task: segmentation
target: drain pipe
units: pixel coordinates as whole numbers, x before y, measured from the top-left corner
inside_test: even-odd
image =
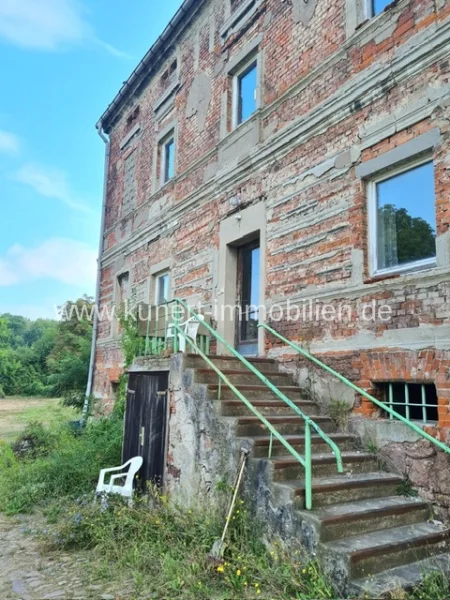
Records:
[[[95,356],[99,319],[99,308],[101,281],[101,262],[104,246],[104,234],[108,179],[110,150],[110,142],[103,130],[103,124],[101,120],[95,125],[98,133],[105,144],[104,174],[103,189],[103,195],[101,213],[100,238],[99,245],[97,267],[97,276],[95,300],[94,311],[94,318],[92,336],[90,360],[85,400],[83,408],[81,420],[83,424],[86,422],[89,410],[91,393],[92,393],[94,368],[95,364]]]

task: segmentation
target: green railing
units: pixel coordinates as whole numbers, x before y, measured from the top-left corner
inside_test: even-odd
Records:
[[[309,416],[304,414],[299,407],[286,396],[251,363],[237,351],[208,323],[202,322],[202,324],[216,340],[221,344],[251,372],[259,378],[263,384],[273,392],[278,398],[284,402],[299,416],[303,419],[305,425],[304,456],[303,458],[276,429],[252,404],[226,376],[209,357],[203,349],[183,331],[180,325],[183,315],[198,316],[183,300],[177,299],[170,302],[175,304],[175,309],[172,315],[172,323],[175,329],[207,364],[219,377],[219,390],[224,383],[266,427],[270,433],[269,456],[271,455],[273,441],[275,437],[286,449],[305,469],[305,506],[309,511],[312,507],[312,466],[311,431],[314,430],[331,449],[336,459],[338,472],[342,473],[344,469],[340,450],[336,444]],[[178,336],[176,334],[173,339],[173,351],[178,353],[179,347]]]
[[[168,345],[167,331],[171,320],[168,312],[168,308],[171,303],[170,302],[158,305],[148,305],[148,314],[146,319],[145,334],[144,356],[161,356],[166,352]],[[200,349],[209,354],[210,350],[210,340],[209,336],[199,334],[198,339]],[[164,324],[161,326],[159,315],[160,311],[164,311]],[[155,314],[155,319],[150,318],[153,311]]]
[[[426,439],[445,452],[450,454],[450,447],[435,438],[423,430],[423,429],[407,418],[403,416],[381,401],[377,399],[333,369],[325,364],[298,345],[288,340],[271,327],[265,324],[259,324],[259,327],[263,328],[305,357],[329,373],[337,378],[346,385],[382,409],[392,417],[401,421],[420,436]]]

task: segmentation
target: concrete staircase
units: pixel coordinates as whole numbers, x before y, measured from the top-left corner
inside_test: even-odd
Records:
[[[186,366],[194,369],[194,383],[207,385],[207,398],[217,402],[222,419],[234,419],[236,435],[252,447],[251,461],[256,470],[266,469],[269,475],[270,502],[276,503],[277,498],[289,499],[303,544],[316,554],[331,577],[338,593],[342,595],[377,597],[391,590],[414,585],[422,579],[424,573],[434,569],[450,572],[450,560],[447,554],[450,531],[432,519],[431,505],[418,498],[399,496],[398,490],[403,478],[382,469],[375,455],[358,448],[358,439],[346,433],[340,433],[329,416],[320,413],[319,407],[295,383],[290,375],[279,371],[277,361],[260,358],[250,359],[254,366],[318,424],[338,445],[341,450],[346,472],[338,475],[335,460],[328,445],[317,435],[313,435],[313,511],[304,510],[303,467],[289,454],[281,443],[274,440],[271,459],[268,458],[270,436],[261,421],[250,412],[228,387],[222,384],[218,401],[218,375],[198,356],[188,355]],[[236,358],[210,356],[214,362],[230,380],[300,453],[304,451],[303,421]]]

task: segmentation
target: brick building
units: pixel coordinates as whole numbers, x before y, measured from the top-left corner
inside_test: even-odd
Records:
[[[450,324],[449,320],[450,214],[450,80],[450,4],[444,0],[335,0],[186,0],[172,21],[135,70],[98,123],[108,136],[107,177],[101,256],[100,309],[131,297],[154,304],[164,294],[215,307],[240,302],[245,294],[265,305],[310,307],[301,319],[274,318],[274,327],[290,339],[307,342],[310,350],[366,389],[379,394],[387,381],[434,384],[439,415],[428,415],[442,427],[450,425]],[[96,341],[94,392],[106,402],[112,401],[122,362],[117,324],[101,320]],[[237,341],[242,350],[289,360],[291,352],[260,331],[257,339],[250,323]],[[234,316],[216,325],[230,343],[236,342]],[[376,318],[361,319],[361,307],[374,303]],[[356,400],[355,412],[372,413],[374,405]],[[399,231],[399,209],[409,220],[405,230]],[[247,264],[247,275],[238,273]]]
[[[219,476],[232,475],[242,443],[253,451],[247,485],[267,527],[299,540],[310,549],[320,548],[339,592],[368,590],[367,573],[381,573],[378,598],[390,580],[384,570],[442,552],[450,533],[427,523],[425,503],[392,497],[400,480],[381,470],[372,453],[354,452],[347,431],[336,433],[328,415],[344,406],[348,427],[400,474],[409,476],[424,498],[450,510],[450,475],[447,457],[429,442],[365,398],[300,357],[291,347],[257,323],[267,323],[287,340],[296,342],[380,401],[391,402],[399,414],[422,425],[429,434],[447,442],[450,424],[450,6],[449,0],[216,0],[187,0],[132,74],[97,124],[106,145],[105,199],[102,229],[98,304],[101,312],[127,301],[156,305],[177,297],[212,314],[214,327],[240,354],[250,356],[271,379],[294,396],[304,412],[324,405],[315,420],[341,445],[348,472],[330,481],[317,476],[334,472],[333,454],[313,455],[315,501],[334,505],[332,516],[298,511],[298,501],[307,498],[307,473],[275,443],[255,417],[247,417],[244,406],[217,385],[217,376],[195,357],[177,353],[168,358],[137,361],[132,376],[146,370],[167,371],[162,387],[169,392],[168,404],[159,412],[168,422],[156,432],[159,472],[169,493],[181,493],[184,500],[211,499]],[[96,325],[93,391],[107,407],[113,403],[123,364],[118,321],[101,318]],[[305,415],[291,417],[284,402],[277,402],[254,375],[231,369],[230,376],[247,385],[254,401],[302,453],[306,445]],[[395,575],[416,582],[429,564],[413,562],[410,570]],[[216,358],[217,364],[242,368],[237,359]],[[128,438],[130,453],[144,448]],[[295,385],[282,387],[289,376]],[[305,387],[313,401],[304,400]],[[324,440],[316,435],[317,449]]]

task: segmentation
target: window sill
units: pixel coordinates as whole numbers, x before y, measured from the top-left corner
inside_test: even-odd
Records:
[[[408,265],[394,270],[384,271],[379,271],[374,273],[369,277],[364,280],[364,284],[368,284],[390,279],[395,279],[402,276],[413,275],[420,275],[424,273],[429,274],[435,274],[438,269],[436,259],[425,263]]]
[[[345,43],[345,47],[349,47],[355,44],[365,44],[375,38],[383,38],[389,33],[392,19],[403,11],[409,4],[410,0],[398,0],[389,5],[381,12],[371,17],[367,15],[361,16],[352,24],[348,23],[347,28],[347,38]]]

